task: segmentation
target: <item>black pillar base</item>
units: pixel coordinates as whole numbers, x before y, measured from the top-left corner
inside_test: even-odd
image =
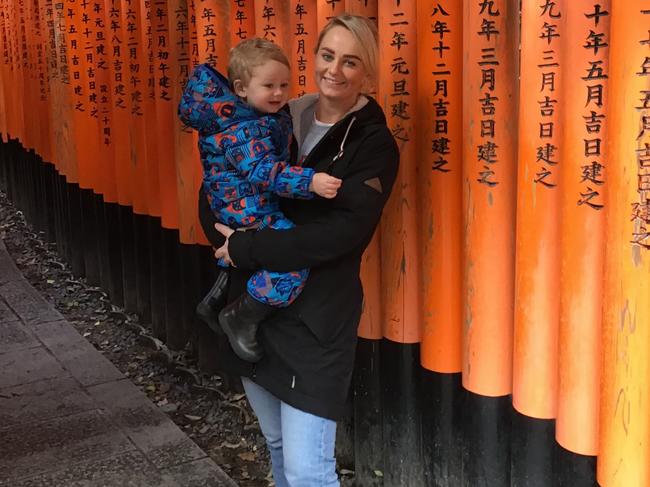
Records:
[[[398,343],[385,339],[381,343],[381,368],[380,372],[382,401],[384,484],[388,486],[415,486],[424,484],[421,451],[421,428],[419,406],[418,376],[420,371],[419,358],[419,344],[410,344]]]
[[[458,440],[461,427],[461,411],[463,394],[460,373],[439,373],[422,369],[421,374],[421,394],[422,436],[425,478],[427,485],[443,487],[455,487],[461,485],[462,472],[461,451]]]
[[[151,316],[151,320],[154,336],[164,341],[166,340],[165,295],[163,246],[162,238],[163,232],[160,219],[154,218],[148,219],[148,227],[150,247],[149,251],[151,283],[150,288]]]
[[[151,323],[151,262],[149,253],[151,245],[149,231],[149,221],[150,217],[144,215],[134,214],[133,221],[135,252],[136,295],[137,302],[136,307],[140,320],[144,323]]]
[[[355,478],[356,484],[370,487],[379,487],[383,485],[383,477],[378,474],[380,471],[382,476],[384,470],[383,459],[383,440],[381,386],[379,372],[381,368],[381,340],[374,340],[358,338],[355,368],[353,378],[354,402],[355,452]]]
[[[123,294],[123,305],[125,310],[130,313],[137,313],[137,297],[136,264],[135,239],[134,229],[133,216],[131,207],[123,206],[119,206],[119,224],[121,240],[122,270]]]
[[[462,445],[463,487],[510,487],[510,471],[511,417],[512,411],[511,396],[495,397],[481,396],[465,390],[462,411],[463,440]]]

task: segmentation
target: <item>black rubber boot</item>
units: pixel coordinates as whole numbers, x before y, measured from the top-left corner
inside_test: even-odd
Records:
[[[262,356],[262,349],[257,340],[256,334],[259,324],[263,321],[275,311],[274,307],[261,303],[246,292],[244,294],[221,310],[219,314],[219,321],[222,328],[229,340],[231,346],[237,356],[246,361],[251,362],[258,362]]]
[[[217,333],[223,333],[219,323],[219,313],[226,303],[227,297],[229,277],[228,271],[220,270],[213,286],[209,292],[197,306],[196,311],[197,316],[208,325],[210,329]]]

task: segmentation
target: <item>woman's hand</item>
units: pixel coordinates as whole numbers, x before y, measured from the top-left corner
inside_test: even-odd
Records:
[[[214,254],[216,259],[222,259],[228,264],[234,267],[234,265],[230,257],[228,250],[229,238],[234,232],[234,230],[227,226],[219,223],[215,223],[214,228],[226,238],[225,242],[222,246],[215,250]]]

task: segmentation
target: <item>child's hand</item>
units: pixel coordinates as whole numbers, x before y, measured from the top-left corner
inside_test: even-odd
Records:
[[[323,172],[319,173],[315,173],[310,184],[309,190],[317,194],[322,197],[329,199],[336,197],[338,190],[342,184],[342,180]]]

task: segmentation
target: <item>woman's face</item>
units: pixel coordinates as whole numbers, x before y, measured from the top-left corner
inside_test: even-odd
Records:
[[[354,36],[344,27],[336,26],[327,32],[321,42],[315,60],[315,74],[317,87],[321,95],[337,102],[354,104],[367,78],[367,73],[361,61],[360,48]]]

